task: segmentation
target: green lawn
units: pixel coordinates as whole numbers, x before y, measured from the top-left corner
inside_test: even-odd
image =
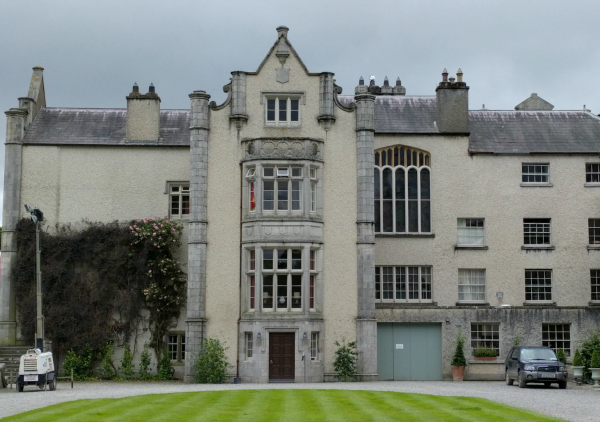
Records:
[[[218,391],[137,396],[119,399],[82,400],[64,403],[6,418],[5,421],[172,421],[347,421],[475,421],[479,422],[490,421],[558,421],[553,418],[478,398],[452,397],[386,392],[337,390],[287,390],[256,390]]]

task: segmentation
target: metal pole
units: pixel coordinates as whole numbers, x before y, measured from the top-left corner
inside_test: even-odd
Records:
[[[40,239],[39,220],[36,224],[36,287],[37,297],[36,340],[36,348],[39,348],[43,353],[43,346],[44,330],[43,323],[42,300],[42,285],[41,262],[40,257],[41,253],[40,248]]]

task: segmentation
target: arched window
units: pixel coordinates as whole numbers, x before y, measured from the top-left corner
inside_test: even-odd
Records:
[[[375,153],[374,184],[375,210],[375,232],[383,234],[408,233],[431,233],[431,218],[430,195],[431,173],[431,158],[428,152],[405,146],[396,146],[379,149]]]

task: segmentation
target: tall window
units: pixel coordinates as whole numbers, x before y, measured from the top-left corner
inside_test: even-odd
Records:
[[[524,229],[524,246],[543,245],[550,245],[551,225],[551,219],[523,219]]]
[[[310,211],[312,212],[316,212],[317,204],[317,169],[315,168],[310,168],[310,175],[311,197],[311,204]]]
[[[600,244],[600,219],[588,219],[589,239],[589,244],[592,245],[596,245]]]
[[[500,345],[499,338],[499,324],[495,323],[471,323],[471,345],[472,349],[479,349],[484,348],[496,350],[496,356],[499,356],[499,349]]]
[[[171,360],[179,362],[185,360],[185,333],[172,333],[168,335],[167,348],[167,352]]]
[[[525,270],[525,297],[526,301],[552,301],[552,270]]]
[[[486,298],[485,285],[485,269],[459,269],[458,274],[459,279],[458,284],[458,293],[459,301],[470,302],[485,302]]]
[[[591,300],[594,301],[600,301],[600,270],[596,269],[592,269],[591,271],[590,269],[591,289]]]
[[[253,355],[253,333],[251,332],[246,332],[245,335],[245,355],[246,359],[251,359]]]
[[[374,187],[375,209],[375,233],[431,233],[430,196],[430,156],[427,152],[403,146],[397,146],[381,149],[375,152]]]
[[[256,253],[253,249],[248,251],[249,256],[248,263],[248,269],[247,274],[249,285],[249,310],[255,310],[256,294]]]
[[[279,311],[302,310],[302,250],[290,248],[270,249],[262,249],[263,258],[262,262],[263,310],[275,310]]]
[[[570,328],[570,324],[542,324],[542,345],[551,348],[556,352],[558,349],[562,349],[568,357],[571,355]]]
[[[190,193],[189,184],[180,184],[170,183],[170,214],[171,218],[181,218],[190,214]]]
[[[275,96],[271,97],[268,97],[266,101],[266,125],[285,126],[294,126],[299,124],[300,120],[300,110],[299,108],[300,100],[299,96]]]
[[[600,183],[600,164],[596,163],[586,163],[586,183]]]
[[[376,279],[376,300],[385,302],[389,301],[396,302],[430,302],[432,298],[432,278],[431,267],[404,266],[398,267],[377,266],[375,269]]]
[[[474,218],[458,218],[458,235],[457,244],[465,246],[484,246],[484,219]]]
[[[309,292],[309,307],[311,310],[315,309],[316,285],[317,272],[316,265],[316,256],[317,250],[310,250],[310,269]]]
[[[319,352],[319,332],[312,332],[311,335],[311,360],[318,360]]]
[[[263,167],[263,211],[275,211],[279,212],[292,211],[301,211],[302,207],[302,185],[303,167],[280,167]]]
[[[549,184],[549,164],[522,163],[522,184]]]

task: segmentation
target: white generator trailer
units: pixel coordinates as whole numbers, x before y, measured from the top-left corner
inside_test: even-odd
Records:
[[[24,387],[28,385],[35,385],[44,390],[48,386],[50,391],[56,390],[56,377],[53,357],[51,352],[42,353],[39,349],[29,349],[20,359],[19,373],[16,384],[18,392],[23,392]]]

